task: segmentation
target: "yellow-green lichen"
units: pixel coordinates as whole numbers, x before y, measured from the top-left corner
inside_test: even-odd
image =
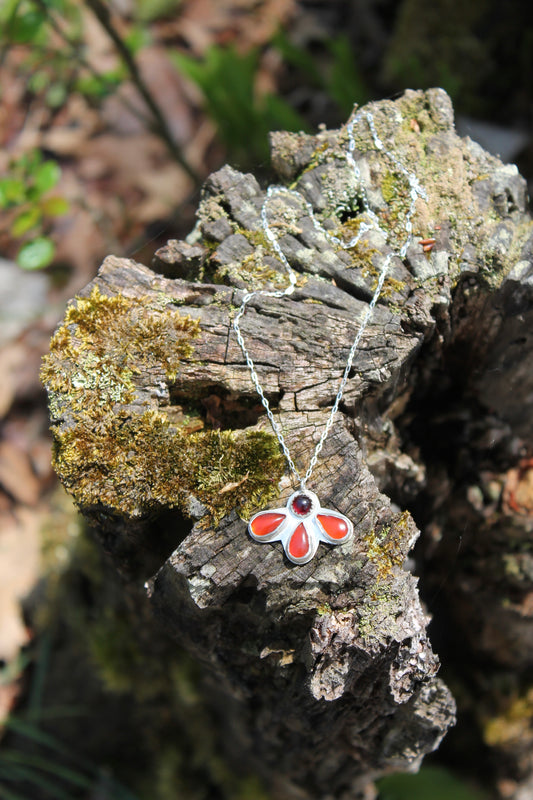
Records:
[[[381,185],[382,194],[385,201],[390,206],[394,200],[401,194],[401,188],[402,184],[397,175],[390,171],[386,171],[383,177]]]
[[[246,256],[238,263],[220,266],[213,275],[213,282],[225,284],[234,281],[244,282],[248,290],[252,291],[265,288],[267,286],[282,290],[288,283],[286,273],[273,267],[264,261],[265,250],[260,246],[253,252]]]
[[[407,555],[406,542],[411,536],[409,523],[410,517],[409,512],[402,512],[391,526],[385,526],[378,533],[372,528],[364,537],[368,557],[377,569],[377,581],[383,581],[389,576],[394,567],[401,567]]]
[[[289,188],[293,189],[296,188],[297,184],[301,177],[326,161],[327,159],[326,153],[329,149],[328,157],[332,152],[335,156],[335,151],[331,148],[331,143],[327,140],[320,143],[314,150],[306,167],[302,169],[297,178],[291,185]]]
[[[283,461],[274,436],[261,431],[230,431],[204,430],[192,432],[185,415],[164,412],[151,400],[140,401],[137,392],[144,390],[145,373],[151,374],[154,381],[173,380],[184,358],[190,358],[193,352],[192,341],[201,333],[198,322],[152,299],[131,299],[121,295],[105,296],[95,287],[88,298],[80,298],[68,309],[64,322],[53,337],[50,352],[43,361],[42,378],[49,392],[52,417],[57,423],[66,414],[70,420],[55,429],[54,466],[64,485],[82,508],[102,506],[114,512],[138,518],[160,507],[182,507],[186,513],[191,494],[203,503],[208,512],[206,520],[215,522],[236,507],[244,514],[273,495],[283,470]]]
[[[241,227],[237,227],[234,233],[239,234],[245,237],[249,243],[255,247],[262,247],[266,249],[270,249],[270,244],[262,228],[253,230]]]
[[[96,420],[99,416],[98,407],[104,410],[117,403],[130,403],[134,396],[134,377],[152,365],[159,364],[170,381],[184,358],[192,355],[191,340],[199,335],[199,323],[188,316],[181,316],[175,308],[155,307],[145,298],[129,298],[119,294],[111,296],[103,295],[96,285],[88,297],[79,297],[67,310],[64,321],[51,339],[49,354],[44,357],[41,372],[41,379],[50,393],[68,397],[69,413],[91,414]]]
[[[352,268],[360,270],[363,277],[371,279],[372,283],[371,288],[373,292],[377,286],[380,274],[380,270],[374,264],[372,259],[378,252],[378,250],[369,246],[367,241],[363,239],[356,246],[346,251],[350,254]],[[389,276],[385,279],[380,297],[386,300],[390,300],[396,295],[402,295],[406,289],[406,283]],[[346,232],[354,231],[353,235],[355,235],[359,226],[359,220],[348,220],[341,225],[341,235]],[[391,310],[396,310],[391,304]]]

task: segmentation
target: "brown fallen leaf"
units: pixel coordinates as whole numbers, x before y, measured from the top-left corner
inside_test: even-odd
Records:
[[[0,659],[8,663],[15,659],[19,651],[29,641],[29,633],[24,623],[20,602],[38,581],[41,555],[40,533],[43,517],[43,508],[31,509],[18,507],[16,514],[7,513],[0,515]]]
[[[34,506],[38,501],[41,487],[41,483],[32,470],[30,459],[27,453],[21,448],[9,441],[2,441],[0,445],[0,483],[6,492],[19,502],[25,505]]]
[[[17,387],[16,373],[19,366],[24,359],[26,354],[25,348],[19,343],[14,343],[0,349],[0,374],[3,378],[0,382],[0,419],[6,415],[10,408],[16,395]]]

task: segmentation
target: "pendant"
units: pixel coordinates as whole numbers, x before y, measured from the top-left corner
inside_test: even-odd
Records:
[[[268,542],[281,541],[287,558],[295,564],[305,564],[313,558],[320,542],[337,545],[348,541],[353,534],[353,525],[348,518],[336,511],[321,508],[318,497],[306,489],[300,489],[289,497],[286,507],[258,512],[251,519],[248,525],[249,534],[256,541],[264,543]]]

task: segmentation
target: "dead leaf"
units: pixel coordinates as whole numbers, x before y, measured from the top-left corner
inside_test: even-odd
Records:
[[[20,601],[31,589],[38,580],[40,561],[40,533],[43,517],[43,508],[37,510],[19,508],[16,514],[3,514],[0,519],[0,658],[9,663],[15,658],[20,649],[28,642],[29,636],[21,614]]]
[[[16,394],[17,388],[17,372],[25,355],[25,349],[22,344],[16,343],[0,349],[0,374],[2,378],[0,382],[0,418],[4,417],[10,409]]]
[[[38,502],[41,486],[40,482],[33,472],[29,456],[21,448],[9,441],[2,441],[0,445],[0,483],[7,493],[19,502],[25,505],[33,506]]]

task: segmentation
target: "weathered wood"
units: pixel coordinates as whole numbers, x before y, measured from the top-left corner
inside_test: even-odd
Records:
[[[426,547],[426,565],[438,584],[444,573],[451,598],[449,626],[468,620],[466,636],[473,650],[500,657],[492,627],[511,624],[512,664],[530,665],[531,611],[492,614],[501,597],[484,557],[489,547],[503,559],[511,552],[496,504],[470,521],[471,555],[463,570],[449,567],[469,470],[454,470],[449,449],[481,476],[486,466],[516,466],[518,454],[531,448],[531,429],[525,407],[531,409],[531,228],[525,212],[525,186],[517,172],[454,133],[452,108],[444,91],[430,90],[371,105],[379,134],[400,161],[415,170],[430,199],[417,205],[415,233],[437,239],[431,255],[414,239],[404,264],[396,258],[354,364],[354,374],[310,485],[324,504],[350,516],[355,526],[353,542],[333,549],[322,545],[310,564],[291,566],[279,545],[257,545],[247,538],[245,517],[266,504],[280,506],[292,489],[230,324],[245,289],[284,285],[285,276],[261,229],[260,212],[265,194],[254,178],[225,167],[206,181],[195,228],[187,243],[171,242],[156,255],[154,271],[126,259],[108,258],[56,334],[43,374],[50,394],[58,473],[125,574],[146,581],[154,612],[170,634],[186,645],[213,678],[213,702],[232,710],[220,723],[228,758],[260,773],[280,797],[352,798],[377,776],[393,770],[412,770],[437,745],[454,720],[454,703],[442,680],[426,632],[427,620],[407,558],[419,533],[410,515],[398,506],[410,506],[437,543]],[[372,232],[352,251],[334,249],[294,198],[276,197],[269,208],[284,251],[300,277],[295,294],[282,300],[255,298],[241,324],[269,400],[277,410],[295,463],[304,471],[331,408],[348,353],[390,243]],[[331,231],[349,238],[357,227],[359,193],[344,153],[344,130],[310,136],[280,133],[273,135],[273,163],[280,176],[297,187]],[[363,128],[358,133],[358,160],[371,204],[399,242],[408,201],[406,185]],[[461,421],[461,438],[438,425],[448,406]],[[480,586],[471,576],[477,571],[491,595],[475,606],[476,625],[468,608]],[[509,510],[513,530],[530,531],[530,516]],[[496,430],[499,452],[476,442]],[[498,544],[476,538],[488,524]],[[519,591],[530,591],[533,578],[525,569]]]

